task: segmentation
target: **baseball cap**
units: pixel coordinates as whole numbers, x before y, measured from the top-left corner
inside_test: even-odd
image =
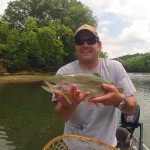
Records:
[[[96,30],[93,26],[86,24],[83,25],[77,29],[74,35],[74,37],[75,39],[77,35],[80,31],[84,30],[87,30],[94,34],[95,37],[99,38],[98,34]]]

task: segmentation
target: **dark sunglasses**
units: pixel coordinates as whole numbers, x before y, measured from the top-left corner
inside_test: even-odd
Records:
[[[95,43],[99,41],[99,39],[94,37],[93,37],[91,38],[85,39],[75,38],[75,44],[79,45],[83,45],[85,42],[86,41],[88,45],[92,45],[97,44]]]

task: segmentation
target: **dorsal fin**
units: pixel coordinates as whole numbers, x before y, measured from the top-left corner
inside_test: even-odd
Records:
[[[94,76],[101,77],[99,73],[92,73]]]

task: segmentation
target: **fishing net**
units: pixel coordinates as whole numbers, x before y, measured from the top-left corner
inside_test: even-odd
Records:
[[[117,150],[116,148],[104,143],[100,141],[93,140],[93,139],[81,136],[75,135],[64,135],[56,137],[47,143],[43,149],[44,150]]]

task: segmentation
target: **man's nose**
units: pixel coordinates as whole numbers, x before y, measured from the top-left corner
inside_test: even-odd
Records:
[[[88,41],[84,41],[83,46],[88,46],[90,45],[86,42]]]

